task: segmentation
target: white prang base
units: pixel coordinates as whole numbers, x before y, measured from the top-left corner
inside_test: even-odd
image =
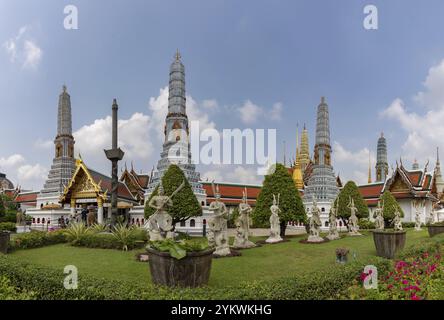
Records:
[[[271,238],[271,237],[265,240],[266,243],[274,243],[281,242],[284,240],[280,237],[276,238]]]
[[[307,242],[313,242],[315,243],[322,242],[326,241],[324,239],[318,236],[309,236],[307,240]]]
[[[349,231],[348,236],[362,236],[362,234],[358,232],[350,232]]]

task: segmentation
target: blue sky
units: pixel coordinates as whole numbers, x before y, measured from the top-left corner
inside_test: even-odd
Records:
[[[168,80],[168,69],[177,47],[181,52],[186,69],[187,93],[191,98],[190,113],[206,125],[218,128],[277,128],[278,158],[283,154],[282,141],[286,141],[288,158],[294,156],[296,125],[307,124],[313,149],[316,109],[321,96],[326,96],[330,109],[334,168],[343,178],[365,183],[369,150],[374,160],[377,139],[383,130],[388,140],[390,164],[401,156],[408,167],[416,156],[422,167],[428,158],[434,166],[435,147],[442,143],[441,125],[444,120],[444,94],[440,94],[444,79],[444,41],[442,37],[444,2],[438,0],[416,1],[307,1],[202,1],[136,1],[22,1],[0,0],[0,96],[2,115],[0,130],[0,169],[14,181],[28,188],[40,188],[53,157],[51,142],[55,137],[57,101],[63,83],[67,85],[72,98],[73,128],[76,132],[76,145],[89,165],[105,173],[111,170],[101,150],[108,145],[107,121],[113,97],[118,99],[123,128],[122,143],[126,147],[128,164],[132,159],[138,170],[149,171],[158,160],[161,142],[162,112]],[[198,166],[204,177],[233,181],[254,182],[260,181],[251,168],[234,166],[216,167]],[[377,5],[379,17],[379,30],[363,29],[363,7],[368,4]],[[63,29],[64,6],[74,4],[79,9],[79,30]],[[254,116],[242,118],[242,110],[253,111]],[[15,44],[14,58],[10,45]]]

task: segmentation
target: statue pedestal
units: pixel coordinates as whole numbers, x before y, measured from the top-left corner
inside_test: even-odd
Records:
[[[327,237],[326,238],[330,240],[335,240],[340,239],[340,237],[338,233],[335,233],[327,235]]]
[[[216,247],[215,251],[214,251],[213,255],[222,256],[227,256],[231,254],[230,248],[228,247]]]
[[[279,236],[277,237],[270,237],[264,241],[267,243],[274,243],[281,242],[284,240]]]
[[[317,243],[322,242],[326,241],[325,240],[319,236],[316,236],[310,235],[307,240],[307,242]]]
[[[233,245],[233,248],[238,249],[246,249],[256,247],[256,245],[252,242],[248,240],[243,239],[239,239],[235,238]]]
[[[362,234],[356,231],[354,232],[350,232],[349,231],[348,236],[364,236]]]

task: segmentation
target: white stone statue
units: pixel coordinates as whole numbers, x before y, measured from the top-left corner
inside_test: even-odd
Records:
[[[435,216],[436,214],[434,206],[432,204],[432,208],[430,213],[428,217],[427,218],[427,224],[430,224],[428,225],[435,223],[436,219],[435,221]]]
[[[333,201],[331,207],[330,211],[329,224],[329,233],[326,237],[330,240],[335,240],[340,238],[337,228],[337,204],[335,207],[335,201]],[[339,204],[339,200],[338,198],[338,202]]]
[[[320,228],[322,224],[320,218],[320,211],[317,205],[317,203],[314,197],[313,198],[313,202],[311,210],[311,216],[309,222],[309,238],[308,236],[307,242],[322,242],[325,240],[324,239],[320,237]]]
[[[415,221],[415,231],[420,231],[422,230],[421,225],[421,221],[420,212],[418,208],[416,208]]]
[[[214,184],[212,184],[213,192],[215,196],[215,201],[210,204],[209,209],[211,211],[213,211],[213,216],[209,219],[208,223],[209,231],[208,239],[209,245],[215,247],[214,255],[222,256],[226,256],[231,254],[229,246],[228,230],[227,225],[228,212],[226,207],[224,203],[220,201],[219,186],[214,187]]]
[[[169,196],[164,195],[164,191],[163,186],[161,181],[158,189],[158,195],[152,197],[148,205],[153,208],[156,209],[155,213],[150,216],[145,226],[149,233],[150,241],[161,241],[167,239],[173,239],[174,235],[173,228],[174,230],[173,220],[166,210],[167,206],[173,206],[172,197],[178,192],[182,189],[185,184],[185,181]]]
[[[243,192],[243,197],[242,201],[239,205],[239,216],[236,223],[237,232],[235,236],[233,247],[238,248],[249,248],[257,246],[248,239],[250,231],[250,218],[249,214],[251,213],[252,209],[247,200],[247,192],[246,187]]]
[[[401,231],[403,230],[401,218],[401,215],[397,207],[395,210],[395,216],[393,220],[394,230],[397,231]]]
[[[383,214],[383,205],[381,208],[380,203],[380,201],[378,201],[378,203],[377,207],[375,211],[375,229],[378,230],[384,230],[385,226]]]
[[[273,203],[271,207],[270,208],[271,213],[270,220],[270,235],[268,239],[265,241],[268,243],[274,243],[283,241],[283,240],[280,235],[280,223],[279,214],[281,211],[279,207],[279,202],[280,194],[278,194],[278,199],[276,199],[276,197],[273,193]]]
[[[349,220],[348,219],[349,236],[358,236],[363,235],[358,232],[359,228],[358,222],[359,220],[356,214],[357,212],[357,208],[356,208],[354,203],[354,199],[350,197],[349,199],[350,199],[348,206],[349,209],[350,207],[351,214]]]

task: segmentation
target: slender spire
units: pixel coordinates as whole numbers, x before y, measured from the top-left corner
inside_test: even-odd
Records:
[[[368,182],[369,184],[372,183],[371,174],[371,161],[370,152],[369,150],[369,155],[368,170]]]
[[[177,48],[175,56],[176,61],[180,61],[181,57],[180,53],[178,48]]]
[[[283,144],[283,163],[285,167],[286,165],[286,143],[284,139]]]
[[[302,172],[304,172],[307,166],[310,162],[309,146],[308,137],[308,131],[307,131],[305,123],[304,122],[304,126],[301,137],[299,153],[299,158],[301,165]]]
[[[296,165],[296,162],[299,162],[299,149],[300,151],[299,146],[300,148],[299,141],[299,136],[298,123],[296,126],[296,148],[295,163]]]

